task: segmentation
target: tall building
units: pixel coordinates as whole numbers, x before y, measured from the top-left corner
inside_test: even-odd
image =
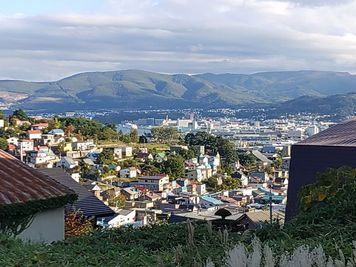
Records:
[[[324,171],[329,168],[338,168],[344,166],[348,166],[356,168],[356,119],[352,119],[331,127],[311,137],[292,146],[288,192],[288,199],[286,213],[286,220],[289,220],[298,213],[298,195],[302,187],[308,184],[315,182],[317,174]]]

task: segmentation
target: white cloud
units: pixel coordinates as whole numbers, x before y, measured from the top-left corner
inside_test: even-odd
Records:
[[[64,76],[83,71],[125,69],[131,68],[173,73],[182,72],[192,73],[203,72],[250,72],[274,70],[311,69],[334,70],[356,72],[356,25],[353,20],[356,9],[356,1],[337,1],[319,1],[313,5],[308,5],[309,1],[233,0],[208,1],[204,0],[167,0],[163,1],[137,0],[110,1],[95,13],[62,13],[51,14],[0,16],[0,77],[33,80],[57,79]]]

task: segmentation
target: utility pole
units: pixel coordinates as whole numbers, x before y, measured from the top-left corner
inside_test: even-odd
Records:
[[[271,225],[273,220],[272,216],[273,218],[272,207],[272,189],[271,191],[273,183],[273,181],[271,177],[268,182],[267,182],[269,190],[269,211],[270,223]]]

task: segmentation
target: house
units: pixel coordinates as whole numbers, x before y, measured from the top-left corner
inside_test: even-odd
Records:
[[[65,135],[64,131],[61,129],[53,129],[47,133],[54,135],[55,136],[60,136],[64,137]]]
[[[123,155],[122,148],[120,147],[115,147],[113,152],[114,154],[114,158],[115,160],[119,160],[122,159]]]
[[[19,138],[15,137],[11,137],[7,139],[8,144],[12,144],[16,146],[18,146]]]
[[[156,162],[161,163],[162,163],[162,162],[167,160],[167,157],[165,153],[164,152],[160,152],[156,154],[154,158]]]
[[[196,189],[197,194],[202,195],[204,195],[206,192],[206,184],[197,184]]]
[[[98,158],[100,153],[98,152],[92,151],[94,152],[89,152],[86,157],[94,162],[96,162]]]
[[[17,118],[15,118],[14,121],[15,128],[16,127],[28,126],[32,124],[28,121],[21,120]]]
[[[34,141],[32,140],[22,139],[18,144],[18,151],[21,157],[21,158],[26,155],[26,152],[35,150],[34,149]]]
[[[137,160],[143,162],[145,162],[147,160],[152,160],[154,159],[153,155],[149,153],[148,153],[141,152],[137,153],[135,157],[136,159]]]
[[[32,140],[36,140],[34,139],[38,140],[42,138],[42,131],[40,130],[28,130],[27,133],[29,139]]]
[[[42,144],[45,145],[51,146],[52,145],[55,143],[55,139],[53,134],[42,134]]]
[[[210,178],[213,174],[213,172],[210,166],[208,165],[209,166],[203,165],[199,165],[201,166],[196,167],[201,170],[202,180],[206,180]]]
[[[26,157],[26,162],[36,166],[42,165],[43,166],[52,168],[55,163],[59,161],[57,157],[49,147],[43,146],[44,147],[39,147],[32,151],[27,151],[26,153],[27,159]]]
[[[134,187],[125,187],[127,188],[122,188],[121,190],[121,194],[123,194],[125,196],[126,200],[132,201],[133,200],[138,199],[141,194],[141,191]]]
[[[66,157],[62,157],[60,161],[57,164],[57,165],[66,169],[72,169],[78,165],[78,162],[74,161],[73,158],[65,156]]]
[[[125,178],[133,178],[137,177],[137,168],[135,167],[130,167],[128,168],[127,168],[120,170],[120,177]]]
[[[264,166],[268,166],[272,164],[273,162],[260,152],[261,151],[256,150],[252,150],[252,154],[261,162],[262,162],[263,167]]]
[[[43,130],[47,128],[48,128],[49,124],[45,122],[41,123],[32,124],[31,127],[32,130]]]
[[[104,221],[104,219],[100,222],[99,220],[98,224],[104,226],[112,228],[121,227],[127,225],[131,225],[135,223],[136,215],[136,211],[134,210],[130,210],[122,209],[118,211],[117,212],[115,215],[105,219]]]
[[[169,183],[169,177],[170,176],[162,174],[164,175],[148,176],[143,176],[138,178],[138,185],[141,186],[146,189],[154,191],[163,191],[165,185]]]
[[[132,147],[128,146],[124,146],[120,148],[122,148],[122,156],[125,157],[132,157],[133,155],[133,151]]]
[[[97,219],[99,218],[112,216],[116,213],[96,197],[93,193],[83,186],[75,181],[71,176],[66,173],[60,168],[54,168],[50,169],[42,169],[38,171],[45,174],[49,176],[55,180],[59,183],[71,189],[78,195],[78,199],[71,205],[66,207],[67,211],[75,210],[79,210],[86,218],[93,218]]]
[[[5,120],[4,119],[0,119],[0,128],[4,128],[5,126]]]
[[[67,187],[59,183],[48,176],[30,167],[18,160],[14,157],[0,150],[0,169],[1,173],[0,186],[0,220],[2,225],[7,222],[12,223],[11,218],[17,221],[23,217],[23,222],[28,223],[27,228],[19,233],[15,233],[20,239],[36,242],[44,242],[49,243],[64,239],[64,227],[65,223],[64,214],[64,206],[75,200],[76,196],[74,192]]]
[[[266,172],[262,171],[254,171],[250,173],[249,178],[250,182],[254,182],[261,183],[267,182],[269,180],[269,176]]]
[[[199,182],[201,182],[203,179],[202,169],[198,168],[200,169],[189,170],[185,172],[185,176],[186,178],[195,180]]]
[[[88,158],[84,158],[83,161],[84,164],[90,166],[91,167],[95,166],[95,164],[92,160]]]
[[[87,141],[73,142],[72,145],[72,149],[75,151],[79,151],[95,149],[96,147],[93,140],[85,140]]]
[[[234,173],[231,176],[232,178],[237,179],[241,182],[241,186],[245,187],[248,186],[249,180],[247,176],[241,171],[238,171]]]
[[[224,205],[224,203],[222,201],[211,196],[201,196],[200,200],[200,204],[204,207],[215,207]]]

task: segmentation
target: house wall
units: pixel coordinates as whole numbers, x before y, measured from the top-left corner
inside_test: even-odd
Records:
[[[54,241],[63,240],[64,238],[64,229],[65,225],[64,212],[64,208],[57,208],[59,209],[54,209],[42,212],[37,214],[28,228],[23,231],[19,236],[21,239],[36,242],[41,242],[50,243]]]
[[[344,166],[356,167],[356,147],[336,146],[301,145],[294,145],[292,148],[292,153],[289,174],[286,216],[286,221],[290,219],[297,214],[298,208],[298,195],[302,187],[308,184],[315,182],[317,174],[324,171],[329,168],[338,168]]]

